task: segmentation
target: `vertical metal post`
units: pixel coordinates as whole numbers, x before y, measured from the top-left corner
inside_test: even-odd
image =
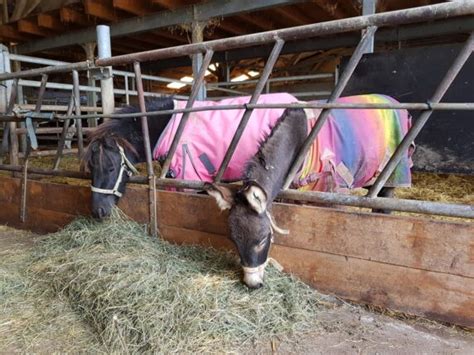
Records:
[[[144,145],[147,167],[147,173],[149,181],[149,195],[150,227],[150,233],[153,237],[157,237],[157,219],[156,196],[156,177],[154,173],[152,162],[152,156],[147,117],[146,115],[141,117],[142,134],[144,141]],[[134,62],[134,70],[136,79],[136,83],[139,106],[142,113],[146,114],[146,107],[144,97],[144,93],[140,63],[138,62]]]
[[[79,76],[78,71],[74,70],[72,71],[73,81],[73,90],[74,98],[75,116],[81,116],[81,110],[80,95]],[[81,119],[76,119],[76,123],[78,142],[78,152],[79,158],[82,157],[84,149],[83,142],[83,138],[82,123]]]
[[[167,156],[163,164],[161,173],[159,178],[165,178],[170,166],[172,158],[176,150],[185,126],[190,114],[189,112],[184,112],[182,117],[177,129],[171,145]],[[214,51],[209,49],[205,54],[203,62],[197,76],[193,82],[192,89],[185,108],[192,108],[193,104],[197,97],[199,89],[202,84],[204,79],[205,73],[209,65],[213,55]]]
[[[407,153],[410,145],[417,136],[428,120],[433,112],[433,110],[425,110],[415,122],[412,127],[407,133],[382,171],[370,189],[367,195],[369,197],[376,197],[391,175],[400,161],[403,155]],[[469,58],[474,49],[474,32],[472,32],[451,66],[436,89],[429,102],[430,103],[439,103],[442,98],[463,67],[465,63]]]
[[[370,38],[372,38],[377,28],[374,26],[369,27],[354,51],[345,69],[340,77],[338,82],[331,94],[330,98],[328,99],[328,103],[335,102],[340,96],[351,77],[363,54],[366,52],[367,48],[370,44]],[[317,135],[329,116],[331,109],[322,109],[315,124],[299,151],[295,160],[291,166],[282,189],[288,189],[296,173],[299,169],[304,160],[306,155]]]
[[[376,4],[377,0],[363,0],[362,7],[362,14],[363,16],[367,15],[371,15],[375,14],[376,10]],[[366,53],[373,53],[374,49],[374,36],[372,35],[370,39],[369,37],[370,43],[367,49]],[[362,35],[366,32],[364,31],[366,30],[362,31]]]
[[[86,54],[86,59],[92,62],[94,61],[95,55],[94,56],[96,44],[95,42],[89,42],[82,45],[84,49]],[[92,91],[87,91],[87,106],[92,107],[97,107],[97,96],[96,92]],[[88,85],[90,87],[96,87],[96,82],[90,71],[87,71]],[[89,127],[97,127],[97,118],[89,118],[87,121]]]
[[[195,21],[192,24],[192,43],[198,43],[203,41],[203,24],[199,22]],[[203,61],[203,53],[197,53],[192,56],[192,60],[193,78],[197,77]],[[201,85],[199,89],[197,96],[197,100],[201,101],[206,98],[206,89],[205,85]]]
[[[27,140],[27,146],[24,155],[23,174],[21,190],[20,220],[24,223],[26,221],[27,205],[27,174],[29,162],[29,155],[32,148],[37,149],[37,142],[33,131],[33,136],[30,136],[29,143]],[[35,107],[35,112],[38,113],[41,111],[42,102],[46,91],[46,87],[48,79],[48,75],[43,73]],[[26,126],[28,127],[28,120],[31,120],[31,118],[27,118],[27,122]]]
[[[11,127],[8,122],[4,126],[1,148],[0,146],[0,164],[4,163],[3,162],[4,156],[9,150],[9,136]],[[10,93],[10,97],[6,111],[6,115],[11,115],[13,111],[14,106],[17,94],[18,86],[19,79],[14,79],[11,89]],[[9,163],[12,164],[12,162]]]
[[[128,105],[130,104],[129,89],[129,79],[128,75],[125,75],[124,78],[125,90],[125,94],[126,104]]]
[[[259,96],[260,96],[277,60],[285,42],[281,39],[277,39],[268,60],[258,81],[249,102],[251,104],[257,104]],[[221,180],[239,142],[245,128],[251,116],[253,109],[247,108],[244,113],[222,162],[215,177],[215,182],[219,182]]]
[[[59,164],[62,157],[66,139],[71,119],[66,119],[63,124],[63,128],[61,134],[58,144],[58,147],[55,160],[53,167],[53,170],[57,170],[59,168]],[[74,89],[73,89],[66,113],[66,116],[71,116],[74,108],[75,97],[74,94]]]
[[[114,105],[113,80],[112,75],[112,67],[106,67],[106,71],[110,76],[102,79],[101,80],[101,98],[102,104],[103,114],[109,114],[113,112],[115,108]],[[110,27],[105,25],[100,25],[96,27],[97,35],[98,57],[100,59],[107,58],[111,57]]]

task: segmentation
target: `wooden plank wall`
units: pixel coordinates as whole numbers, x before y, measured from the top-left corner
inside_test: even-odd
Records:
[[[285,270],[298,276],[321,291],[359,302],[367,303],[452,323],[474,327],[474,224],[446,222],[417,218],[359,213],[316,207],[277,204],[274,208],[274,214],[280,226],[290,230],[290,236],[277,237],[271,256],[284,266]],[[20,183],[18,179],[0,177],[0,223],[41,232],[54,231],[71,221],[76,215],[90,215],[90,190],[86,187],[34,182],[29,182],[27,220],[24,224],[19,221]],[[201,195],[159,191],[157,196],[160,231],[165,239],[178,243],[209,245],[220,248],[232,249],[233,245],[227,237],[226,213],[221,213],[211,198]],[[119,205],[131,218],[145,223],[148,215],[147,192],[142,188],[129,188]]]

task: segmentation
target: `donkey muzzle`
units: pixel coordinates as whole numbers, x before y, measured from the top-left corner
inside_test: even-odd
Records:
[[[265,268],[267,264],[267,260],[266,262],[256,267],[248,267],[242,266],[244,274],[243,282],[250,288],[255,289],[257,289],[263,286],[264,274]]]

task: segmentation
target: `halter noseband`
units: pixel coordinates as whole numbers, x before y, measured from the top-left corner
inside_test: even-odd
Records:
[[[122,197],[122,193],[117,190],[122,182],[123,177],[123,173],[126,172],[129,177],[134,174],[138,174],[138,172],[131,162],[130,162],[126,156],[123,148],[117,143],[117,144],[121,158],[120,169],[115,185],[112,189],[103,189],[95,187],[91,185],[91,191],[104,194],[109,194],[114,195],[118,197]]]

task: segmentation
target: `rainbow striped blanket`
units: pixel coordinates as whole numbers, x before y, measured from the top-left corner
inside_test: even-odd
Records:
[[[333,109],[307,156],[303,165],[293,182],[293,187],[306,190],[329,191],[369,186],[382,169],[410,126],[410,119],[406,110]],[[170,165],[171,177],[187,180],[197,180],[211,182],[223,158],[243,114],[244,110],[211,111],[195,112],[191,114]],[[260,144],[271,131],[283,113],[284,109],[255,109],[224,175],[225,180],[241,180],[246,164],[257,152]],[[157,142],[154,151],[154,159],[161,160],[166,156],[183,114],[175,114]],[[407,153],[385,186],[398,187],[409,186],[411,182],[410,168],[412,163]],[[337,102],[350,103],[384,103],[397,101],[387,96],[371,94],[341,98]],[[262,94],[257,103],[297,103],[297,99],[290,94]],[[237,97],[216,102],[210,101],[195,102],[194,107],[248,103],[250,97]],[[308,131],[313,127],[320,110],[305,109],[308,120]],[[184,108],[185,102],[176,100],[174,108]]]
[[[386,164],[411,125],[411,120],[407,110],[361,109],[338,109],[331,111],[329,118],[323,126],[310,150],[298,175],[293,182],[293,187],[304,190],[325,191],[336,191],[360,187],[370,186]],[[412,165],[411,151],[405,155],[396,169],[385,185],[389,187],[407,187],[411,185],[411,176],[410,169]],[[339,98],[338,103],[396,103],[397,101],[388,96],[375,94]],[[309,130],[313,127],[320,112],[318,109],[306,110]]]

